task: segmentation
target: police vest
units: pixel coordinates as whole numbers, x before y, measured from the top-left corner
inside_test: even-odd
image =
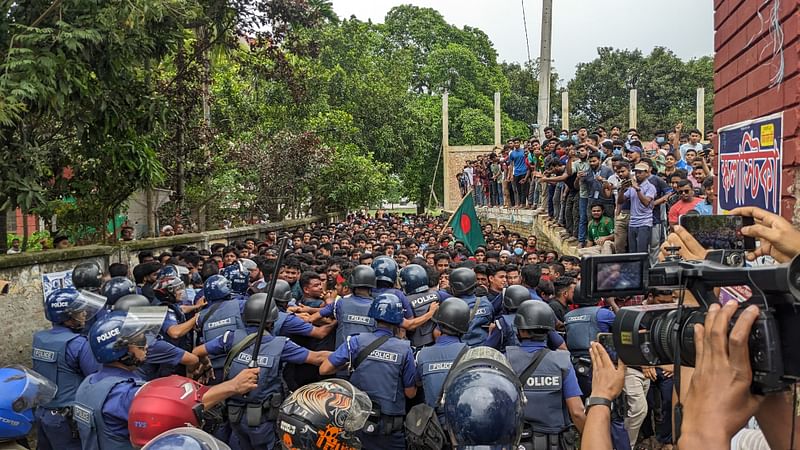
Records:
[[[371,306],[372,300],[361,297],[351,296],[338,300],[339,304],[337,320],[338,322],[336,333],[336,346],[337,348],[343,344],[348,336],[359,333],[371,333],[375,331],[375,321],[367,315]]]
[[[447,345],[436,345],[422,348],[417,355],[417,369],[421,374],[425,399],[427,405],[439,410],[437,403],[441,395],[444,383],[452,364],[466,344],[460,342]]]
[[[76,401],[73,407],[73,417],[77,425],[82,445],[82,450],[132,450],[133,448],[128,436],[121,436],[113,435],[107,427],[103,415],[103,406],[111,390],[118,384],[125,382],[135,382],[136,387],[145,384],[131,377],[130,378],[113,376],[107,377],[93,384],[91,382],[98,374],[87,376],[76,392]]]
[[[566,338],[566,343],[569,351],[577,355],[583,356],[588,355],[591,342],[596,340],[596,336],[600,331],[597,319],[597,314],[600,308],[595,306],[579,308],[569,312],[565,316]]]
[[[534,372],[525,380],[521,380],[527,401],[524,410],[524,421],[532,427],[534,431],[549,434],[556,434],[561,432],[571,424],[563,397],[563,382],[571,367],[569,351],[555,351],[547,354],[540,363]],[[506,349],[507,358],[515,373],[519,375],[529,366],[536,353],[530,353],[519,347],[511,346]]]
[[[498,350],[502,352],[509,346],[519,346],[519,341],[517,335],[517,331],[514,325],[514,320],[515,314],[504,314],[496,321],[497,329],[501,334],[501,338]]]
[[[234,331],[244,329],[244,323],[242,321],[238,302],[231,300],[224,300],[219,307],[214,306],[218,303],[212,304],[202,311],[198,320],[202,323],[202,334],[204,342],[209,342],[229,331]],[[226,356],[225,354],[210,357],[213,369],[222,369]],[[213,314],[208,315],[212,308],[216,308]]]
[[[415,318],[425,315],[429,310],[432,304],[439,301],[439,296],[437,292],[433,291],[409,295],[407,298],[413,310]],[[436,324],[429,320],[410,333],[410,338],[412,345],[417,348],[432,344],[434,342],[433,335],[433,331]]]
[[[284,347],[288,339],[284,337],[272,337],[265,335],[260,347],[257,364],[259,369],[258,388],[248,393],[246,397],[239,395],[232,396],[227,400],[228,405],[242,406],[249,404],[264,404],[274,393],[282,396],[283,390],[281,376],[281,358]],[[232,360],[229,372],[226,380],[233,379],[242,371],[248,368],[252,358],[254,343],[239,352]],[[234,346],[247,337],[248,333],[244,330],[236,330],[233,339]]]
[[[83,374],[76,370],[73,366],[79,366],[76,361],[72,366],[67,361],[67,345],[74,339],[81,339],[85,341],[85,337],[70,331],[55,332],[50,330],[36,332],[33,339],[32,357],[33,361],[33,369],[57,385],[58,389],[56,395],[51,402],[41,405],[45,408],[53,409],[66,407],[74,401],[76,391],[84,378]]]
[[[488,329],[483,327],[490,325],[493,315],[493,308],[486,297],[481,297],[477,298],[474,296],[465,296],[461,298],[467,303],[470,308],[471,315],[476,302],[480,302],[479,306],[476,311],[474,316],[470,322],[467,332],[462,337],[462,341],[471,347],[482,345],[488,336]]]
[[[356,369],[350,376],[350,383],[367,393],[371,400],[379,405],[382,414],[393,416],[406,415],[404,387],[401,379],[402,373],[402,367],[408,354],[411,350],[409,341],[399,339],[391,337],[368,356]],[[373,342],[378,336],[372,333],[360,333],[357,338],[360,350]]]
[[[282,328],[286,320],[289,315],[289,313],[283,311],[279,311],[278,318],[274,324],[272,330],[272,334],[275,336],[282,336]]]
[[[176,339],[171,338],[167,333],[163,333],[163,338],[175,346],[186,351],[191,351],[193,347],[192,345],[191,332],[187,333],[187,334]],[[186,322],[186,317],[178,304],[165,303],[161,304],[167,306],[170,311],[174,314],[177,324],[181,324]]]

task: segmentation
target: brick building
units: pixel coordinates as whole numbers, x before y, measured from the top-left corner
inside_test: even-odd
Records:
[[[714,0],[715,55],[714,78],[714,128],[719,129],[725,126],[783,111],[783,149],[781,191],[781,214],[800,225],[800,205],[796,201],[797,192],[800,188],[800,140],[797,135],[800,130],[800,63],[798,59],[800,51],[800,0]]]

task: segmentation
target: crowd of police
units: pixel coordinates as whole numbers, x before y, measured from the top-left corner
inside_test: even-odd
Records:
[[[625,427],[626,400],[592,395],[592,340],[610,329],[615,313],[607,306],[578,306],[576,287],[580,260],[537,249],[535,239],[486,226],[487,247],[469,254],[441,218],[381,215],[375,218],[355,214],[337,225],[315,224],[285,235],[291,242],[277,270],[280,235],[271,232],[263,243],[252,239],[206,250],[182,246],[156,256],[143,251],[129,279],[127,266],[113,263],[105,273],[93,263],[79,264],[72,273],[73,288],[56,289],[44,301],[44,314],[53,326],[33,335],[32,370],[17,366],[0,369],[0,448],[27,448],[26,436],[36,424],[38,449],[275,449],[389,449],[488,446],[545,450],[576,449],[589,407],[613,408],[610,428],[615,449],[630,449],[637,436]],[[273,273],[278,274],[271,299],[267,293]],[[266,325],[260,345],[256,341],[261,324]]]

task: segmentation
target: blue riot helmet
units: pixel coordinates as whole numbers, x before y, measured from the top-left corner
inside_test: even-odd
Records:
[[[136,294],[136,286],[131,280],[126,277],[118,276],[120,277],[114,277],[108,280],[102,287],[100,292],[107,300],[106,305],[109,307],[113,307],[117,300],[126,295],[132,294]]]
[[[429,279],[426,271],[422,266],[415,264],[409,264],[400,271],[400,280],[404,293],[408,295],[418,293],[423,293],[429,290]]]
[[[404,311],[402,302],[396,295],[388,293],[384,293],[375,298],[371,305],[367,316],[374,319],[377,321],[385,322],[394,325],[400,325],[404,319]]]
[[[145,307],[133,307],[126,311],[115,311],[96,321],[89,331],[88,336],[90,347],[97,361],[104,364],[119,361],[127,365],[135,366],[139,363],[134,356],[129,353],[129,345],[144,348],[154,340],[161,328],[167,313],[167,306],[147,306]]]
[[[281,447],[286,450],[295,449],[313,450],[336,449],[348,450],[361,448],[361,442],[355,434],[364,428],[372,410],[372,403],[368,395],[345,380],[332,378],[302,386],[292,393],[282,404],[279,411],[276,429]]]
[[[522,433],[523,415],[525,400],[520,381],[502,354],[494,349],[482,346],[469,349],[463,356],[457,365],[451,369],[452,373],[443,389],[442,400],[444,407],[446,429],[457,450],[479,449],[494,450],[517,448]]]
[[[178,269],[173,265],[169,264],[162,267],[158,272],[158,278],[169,277],[179,277],[179,273]]]
[[[249,286],[249,272],[243,269],[240,262],[238,261],[222,269],[222,275],[230,281],[232,293],[241,294],[246,293]]]
[[[225,277],[221,275],[212,275],[205,281],[204,288],[204,296],[208,302],[222,300],[230,296],[232,292],[231,287],[231,282]]]
[[[200,429],[191,427],[181,427],[169,430],[157,436],[144,446],[141,450],[230,450],[230,447],[226,444]]]
[[[73,286],[77,289],[90,289],[95,291],[101,287],[102,270],[98,264],[94,262],[85,262],[76,265],[72,272],[71,278]]]
[[[105,298],[97,294],[84,290],[79,291],[72,288],[62,288],[51,292],[47,297],[44,303],[44,310],[46,319],[55,324],[62,324],[71,319],[75,322],[69,327],[75,330],[81,330],[88,320],[92,319],[99,311],[103,309],[106,302]]]
[[[57,386],[52,382],[36,372],[21,366],[14,365],[0,368],[0,441],[22,438],[30,432],[34,419],[33,413],[36,407],[51,402],[57,391]]]
[[[371,266],[375,273],[376,279],[378,281],[390,282],[393,286],[396,281],[398,274],[398,266],[394,259],[388,256],[380,256],[373,260]]]

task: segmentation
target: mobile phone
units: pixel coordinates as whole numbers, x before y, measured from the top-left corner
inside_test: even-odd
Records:
[[[694,214],[690,215],[682,215],[679,219],[679,224],[684,228],[706,249],[739,250],[755,250],[755,238],[742,235],[741,230],[743,226],[750,226],[754,224],[754,219],[749,217],[726,215],[716,215],[704,216]]]
[[[613,338],[613,333],[607,333],[601,332],[597,334],[597,342],[602,345],[616,366],[617,363],[617,354],[614,343]]]

